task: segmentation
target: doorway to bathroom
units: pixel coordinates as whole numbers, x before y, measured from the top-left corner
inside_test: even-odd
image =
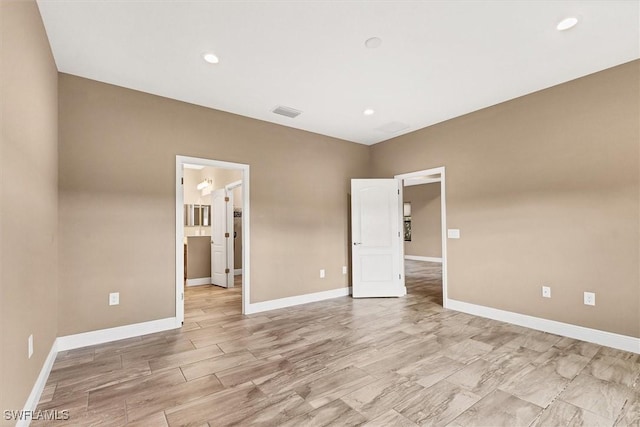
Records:
[[[222,304],[221,309],[227,312],[236,311],[240,314],[245,313],[249,302],[250,286],[249,267],[250,263],[249,198],[249,166],[224,161],[182,156],[176,156],[176,318],[185,324],[185,303],[196,310],[201,303],[215,292],[217,301]],[[191,298],[184,298],[187,293]]]

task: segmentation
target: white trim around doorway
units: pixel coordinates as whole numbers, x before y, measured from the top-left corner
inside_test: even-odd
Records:
[[[395,175],[395,179],[405,180],[412,177],[414,182],[418,178],[425,177],[429,177],[440,174],[440,180],[430,178],[428,182],[440,182],[441,196],[441,226],[442,264],[442,280],[443,302],[443,307],[448,308],[449,302],[447,288],[448,281],[447,278],[447,236],[446,207],[445,166],[412,172]]]
[[[184,192],[182,183],[183,177],[183,164],[199,165],[209,167],[242,170],[243,202],[242,229],[243,249],[242,301],[242,313],[251,313],[250,306],[250,198],[250,169],[249,165],[216,160],[177,155],[176,160],[175,176],[176,194],[175,200],[176,216],[175,233],[176,237],[175,244],[175,265],[176,275],[175,279],[176,301],[176,323],[181,324],[184,320],[184,254],[183,250],[184,240]]]

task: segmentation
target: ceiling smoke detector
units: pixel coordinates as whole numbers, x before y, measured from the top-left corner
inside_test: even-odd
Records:
[[[276,108],[272,110],[273,113],[285,116],[290,118],[294,118],[301,114],[303,112],[301,111],[293,108],[282,106],[277,106]]]
[[[382,39],[381,39],[378,37],[371,37],[365,41],[365,46],[370,49],[374,49],[379,47],[382,43]]]

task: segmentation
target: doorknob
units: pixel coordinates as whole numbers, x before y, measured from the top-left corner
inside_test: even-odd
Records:
[[[363,243],[359,242],[354,242],[353,245],[360,245]]]

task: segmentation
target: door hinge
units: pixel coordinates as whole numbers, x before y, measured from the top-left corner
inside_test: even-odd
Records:
[[[225,238],[229,238],[230,237],[230,233],[226,232],[228,233],[225,233]]]
[[[399,275],[399,279],[401,279],[402,278],[400,273]]]
[[[184,298],[184,293],[181,293],[181,299],[183,302]]]
[[[398,232],[398,237],[401,237],[400,232]]]
[[[400,191],[398,188],[397,193],[399,195],[400,195]]]
[[[182,186],[184,183],[184,179],[182,176],[181,181]]]
[[[227,275],[230,271],[230,269],[228,268],[227,269],[226,267],[225,272]]]
[[[225,202],[229,202],[230,201],[229,197],[225,197]]]

